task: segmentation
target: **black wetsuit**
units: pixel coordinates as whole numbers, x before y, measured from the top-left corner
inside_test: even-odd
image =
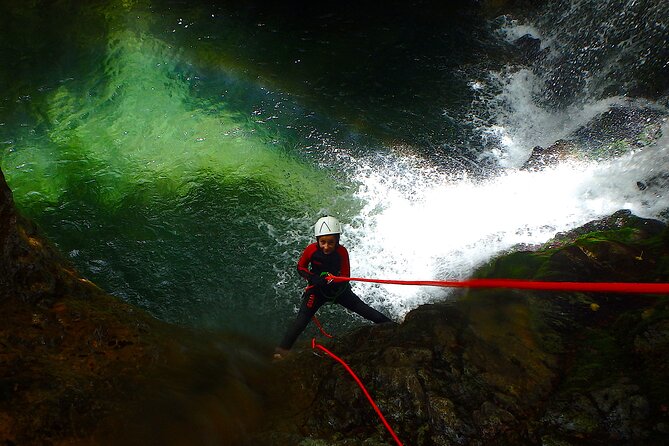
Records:
[[[317,285],[318,279],[323,272],[343,277],[350,277],[350,265],[348,251],[338,243],[334,252],[326,255],[319,247],[317,243],[313,243],[306,248],[298,262],[298,273],[308,281],[309,285],[305,290],[297,317],[287,331],[279,347],[287,350],[291,348],[295,341],[306,327],[319,308],[327,302],[335,302],[371,321],[376,323],[391,322],[389,318],[365,303],[356,295],[352,291],[349,283],[345,282]]]

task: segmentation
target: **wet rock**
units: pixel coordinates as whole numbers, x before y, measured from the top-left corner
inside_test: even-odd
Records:
[[[548,147],[535,146],[528,159],[521,168],[534,171],[543,169],[565,162],[583,160],[604,160],[618,157],[633,150],[638,150],[648,146],[659,139],[662,134],[661,130],[667,118],[666,112],[640,102],[636,103],[630,103],[626,105],[615,105],[591,119],[588,123]],[[648,178],[640,178],[636,185],[642,190],[651,187],[655,190],[660,190],[666,182],[666,173],[661,173]]]
[[[651,411],[647,398],[639,393],[639,386],[631,384],[625,379],[616,383],[606,387],[592,391],[587,394],[574,393],[564,400],[554,402],[549,408],[543,420],[545,424],[554,428],[564,437],[571,437],[573,440],[587,438],[596,443],[614,442],[638,442],[644,440],[652,435],[650,428],[646,422]]]
[[[640,394],[640,387],[634,384],[630,384],[626,379],[612,386],[592,392],[593,399],[597,406],[598,410],[605,414],[604,423],[611,437],[627,440],[634,438],[643,438],[644,434],[642,430],[636,428],[635,423],[645,420],[650,412],[648,400],[645,396]]]
[[[627,228],[627,231],[620,231],[618,235],[625,235],[630,241],[648,239],[661,236],[666,229],[666,225],[658,220],[641,218],[632,214],[630,210],[625,209],[616,212],[609,216],[594,220],[580,227],[574,229],[570,231],[556,234],[553,239],[543,245],[543,249],[555,248],[572,244],[585,235],[596,232],[615,231]]]
[[[535,62],[541,54],[541,39],[536,38],[529,34],[525,34],[519,38],[514,41],[513,43],[519,50],[522,63],[529,65]]]
[[[634,348],[637,353],[648,354],[650,353],[665,352],[669,355],[669,319],[661,319],[650,323],[638,334],[634,338]],[[654,310],[648,310],[648,318],[653,317]]]
[[[553,166],[566,161],[578,159],[578,154],[575,146],[572,142],[564,140],[559,140],[552,145],[546,148],[544,148],[537,146],[533,149],[528,159],[521,168],[524,170],[529,170],[533,171],[540,170]]]
[[[569,138],[577,145],[585,149],[591,158],[608,158],[621,155],[633,148],[643,147],[659,138],[665,113],[658,109],[645,106],[640,104],[625,106],[612,106],[606,111],[596,116],[585,126],[575,131]]]

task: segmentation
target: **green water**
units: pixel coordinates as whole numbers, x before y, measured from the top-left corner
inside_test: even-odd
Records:
[[[329,208],[342,213],[354,202],[338,204],[322,191],[338,189],[330,175],[299,158],[290,148],[295,138],[290,130],[267,124],[248,108],[278,101],[261,87],[223,71],[210,88],[221,92],[217,100],[199,98],[199,76],[178,50],[150,34],[146,20],[122,15],[111,19],[102,52],[80,62],[74,77],[55,79],[23,100],[27,112],[18,129],[8,129],[13,138],[4,141],[2,166],[20,208],[39,223],[85,275],[122,298],[145,307],[158,317],[175,322],[236,329],[266,325],[267,315],[284,308],[284,315],[293,309],[276,299],[277,272],[289,269],[291,258],[278,245],[293,252],[305,237],[300,234],[291,240],[278,240],[276,234]]]
[[[438,51],[457,51],[453,39],[440,38],[434,47],[418,44],[443,23],[431,23],[426,29],[392,23],[393,14],[375,14],[367,24],[312,7],[310,22],[278,7],[258,11],[251,5],[125,1],[95,1],[83,6],[67,1],[2,6],[9,23],[4,29],[0,78],[5,88],[0,105],[0,163],[20,209],[40,226],[84,275],[118,297],[149,310],[156,317],[176,323],[243,332],[275,340],[293,314],[302,285],[295,272],[295,261],[310,238],[310,224],[323,213],[333,213],[350,223],[363,205],[355,198],[356,183],[347,173],[353,164],[339,162],[342,146],[350,153],[367,155],[439,135],[437,139],[455,136],[453,125],[444,120],[435,92],[455,108],[467,98],[457,80],[444,68],[441,76],[431,76],[436,45],[448,45]],[[359,323],[331,309],[324,312],[344,324]],[[416,146],[433,154],[434,143]],[[417,59],[419,63],[407,66],[406,59]],[[420,112],[433,118],[415,119]]]

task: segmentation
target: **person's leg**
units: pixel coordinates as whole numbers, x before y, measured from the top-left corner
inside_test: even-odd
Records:
[[[336,302],[348,309],[373,322],[376,323],[392,322],[393,321],[380,312],[365,303],[355,294],[349,289],[336,298]]]
[[[303,294],[303,298],[297,315],[294,321],[286,332],[279,346],[279,348],[286,351],[291,349],[294,343],[302,332],[306,327],[316,312],[326,301],[326,300],[321,294],[313,290],[309,290]]]

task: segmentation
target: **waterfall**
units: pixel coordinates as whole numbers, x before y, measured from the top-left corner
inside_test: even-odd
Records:
[[[499,37],[513,45],[522,35],[535,40],[537,55],[528,63],[510,63],[500,71],[480,72],[468,82],[474,96],[468,119],[476,125],[484,151],[479,159],[493,162],[499,168],[483,179],[435,166],[427,161],[392,155],[357,160],[358,194],[367,205],[354,220],[350,238],[356,274],[369,277],[405,279],[463,279],[491,258],[514,249],[523,249],[546,242],[557,233],[566,231],[625,208],[642,217],[667,219],[669,206],[669,161],[666,99],[633,97],[636,91],[653,89],[644,77],[651,66],[651,73],[667,72],[667,7],[660,1],[647,8],[637,1],[611,2],[556,2],[523,22],[509,17],[497,18]],[[358,289],[399,317],[420,303],[443,299],[449,292],[439,289],[359,284]],[[548,147],[560,140],[568,140],[574,154],[564,161],[539,170],[522,168],[536,146]]]

